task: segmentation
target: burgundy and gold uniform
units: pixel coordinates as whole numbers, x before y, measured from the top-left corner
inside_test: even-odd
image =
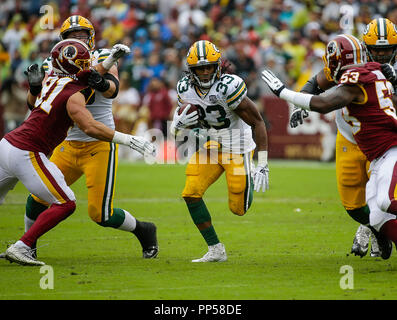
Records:
[[[32,111],[28,119],[20,126],[11,132],[5,135],[5,139],[14,146],[20,149],[43,153],[48,156],[57,145],[63,141],[67,135],[69,128],[73,125],[73,121],[69,117],[66,108],[66,104],[70,96],[86,87],[84,84],[69,77],[50,76],[47,80],[46,86],[43,90],[35,103],[35,107]]]
[[[375,62],[369,62],[363,67],[348,69],[341,77],[339,81],[339,85],[356,85],[360,87],[364,93],[365,99],[363,102],[352,102],[344,109],[343,116],[346,121],[352,125],[354,137],[362,151],[370,161],[380,157],[384,152],[394,146],[397,146],[397,118],[394,106],[392,101],[393,89],[392,84],[386,80],[380,69],[380,64]]]

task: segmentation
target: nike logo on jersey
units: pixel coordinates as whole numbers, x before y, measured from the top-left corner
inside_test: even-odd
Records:
[[[92,156],[93,156],[99,152],[93,152],[89,154],[91,155]]]

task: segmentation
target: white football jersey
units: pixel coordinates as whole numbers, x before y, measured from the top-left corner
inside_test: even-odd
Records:
[[[245,83],[239,76],[230,74],[223,74],[211,87],[208,92],[203,92],[196,86],[192,84],[189,76],[183,77],[177,84],[178,107],[186,103],[194,104],[200,108],[200,112],[203,117],[200,121],[203,127],[207,129],[208,135],[211,140],[217,141],[221,144],[223,152],[227,152],[241,154],[252,151],[256,146],[252,136],[252,128],[240,118],[234,111],[239,105],[247,93],[247,88]]]
[[[113,99],[105,98],[101,92],[97,92],[90,88],[86,88],[84,92],[86,99],[86,106],[93,116],[95,120],[100,122],[113,129],[115,128],[114,120],[112,110],[112,103]],[[87,135],[79,129],[77,125],[74,125],[69,131],[66,140],[82,141],[86,142],[91,141],[96,141],[98,140]],[[102,62],[110,55],[110,49],[97,49],[91,52],[92,62],[92,67]],[[46,73],[50,74],[52,70],[52,66],[51,57],[47,57],[43,63],[43,67]]]

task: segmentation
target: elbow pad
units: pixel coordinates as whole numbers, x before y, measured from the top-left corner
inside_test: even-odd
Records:
[[[111,97],[108,98],[110,99],[114,99],[117,95],[119,91],[119,81],[116,77],[109,73],[106,73],[104,76],[104,78],[113,82],[114,82],[116,89],[115,87],[115,91]]]

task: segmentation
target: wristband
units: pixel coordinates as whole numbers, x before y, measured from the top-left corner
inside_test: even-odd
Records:
[[[295,105],[296,106],[306,110],[311,110],[310,107],[310,102],[313,95],[293,91],[286,88],[284,88],[280,93],[280,98],[281,98]]]
[[[266,166],[267,165],[268,151],[258,151],[258,165],[262,166]]]
[[[113,142],[115,143],[129,146],[130,144],[130,135],[126,134],[116,131],[115,132],[112,141]]]
[[[106,70],[110,70],[111,67],[115,64],[117,60],[113,58],[113,56],[112,55],[108,56],[102,63],[102,65]]]

